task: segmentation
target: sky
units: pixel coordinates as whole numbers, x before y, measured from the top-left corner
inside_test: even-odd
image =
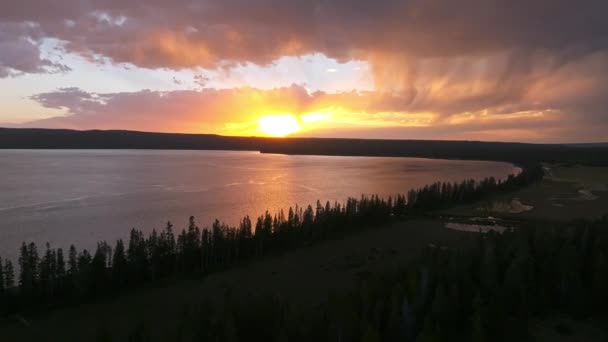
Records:
[[[84,129],[114,129],[254,136],[290,136],[511,141],[551,143],[608,141],[608,2],[604,0],[375,0],[45,0],[0,0],[0,126]]]

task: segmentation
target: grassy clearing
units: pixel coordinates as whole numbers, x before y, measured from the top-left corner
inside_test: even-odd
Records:
[[[487,199],[476,203],[459,206],[443,211],[442,214],[458,216],[490,216],[510,219],[553,220],[569,220],[581,218],[590,219],[608,215],[608,167],[567,166],[563,165],[545,165],[546,175],[541,182],[514,192],[498,194],[494,195]]]
[[[562,165],[560,166],[546,165],[548,178],[558,181],[575,182],[588,187],[602,187],[606,192],[606,186],[608,186],[608,167],[596,167],[574,166],[568,166]]]

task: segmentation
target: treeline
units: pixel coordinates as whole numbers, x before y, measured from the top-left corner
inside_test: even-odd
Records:
[[[128,243],[119,240],[112,246],[105,242],[99,242],[94,253],[84,250],[79,251],[72,245],[67,252],[61,249],[54,249],[47,245],[42,253],[34,243],[22,243],[18,264],[20,271],[16,281],[12,262],[6,260],[0,273],[0,307],[3,313],[8,313],[49,308],[67,303],[77,303],[129,290],[160,279],[176,277],[199,277],[214,271],[226,269],[237,263],[304,245],[366,227],[372,227],[397,217],[406,217],[420,214],[449,205],[478,200],[490,192],[512,190],[542,179],[543,173],[541,166],[525,167],[520,174],[510,176],[503,182],[490,177],[479,182],[470,180],[459,183],[436,183],[394,198],[383,199],[377,196],[350,198],[343,204],[317,203],[316,207],[294,208],[272,215],[268,212],[254,220],[247,216],[242,219],[238,227],[230,227],[216,220],[210,228],[200,229],[192,216],[187,228],[177,233],[170,221],[160,233],[154,230],[146,237],[143,232],[132,229]]]
[[[331,295],[320,307],[305,309],[292,306],[289,302],[278,297],[236,298],[228,292],[221,301],[185,305],[182,316],[162,328],[146,326],[144,321],[130,331],[129,341],[345,341],[377,342],[382,341],[472,341],[525,341],[534,339],[534,323],[557,314],[577,320],[605,317],[608,311],[608,219],[598,221],[550,227],[529,227],[500,234],[493,232],[481,234],[475,247],[463,250],[451,250],[437,246],[429,246],[419,258],[399,272],[362,274],[352,292]],[[111,326],[99,326],[99,341],[112,341],[115,337]],[[563,324],[555,328],[565,334],[572,333],[573,327]]]
[[[351,139],[329,138],[287,138],[237,137],[200,134],[157,133],[145,132],[109,130],[80,131],[63,129],[0,128],[0,149],[138,149],[259,151],[263,153],[277,153],[303,155],[374,156],[437,158],[448,159],[504,161],[518,163],[553,162],[592,165],[608,165],[608,147],[603,145],[576,145],[515,143],[501,142],[426,140]]]

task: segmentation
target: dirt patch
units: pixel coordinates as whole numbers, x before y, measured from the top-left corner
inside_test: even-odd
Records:
[[[598,199],[599,197],[593,194],[590,190],[586,189],[582,189],[578,190],[579,198],[577,199],[589,201]]]
[[[477,232],[486,233],[490,231],[495,231],[501,233],[510,228],[509,227],[498,225],[486,225],[478,224],[460,223],[450,222],[445,224],[445,227],[449,229],[467,232]]]
[[[492,194],[488,199],[473,204],[458,206],[442,211],[446,216],[468,216],[472,217],[490,215],[501,218],[524,219],[537,219],[557,221],[585,218],[597,218],[608,215],[608,167],[567,166],[559,165],[545,165],[547,173],[542,181],[516,191]]]

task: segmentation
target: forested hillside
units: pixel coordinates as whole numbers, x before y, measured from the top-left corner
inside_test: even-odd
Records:
[[[503,161],[522,163],[555,162],[577,163],[591,165],[608,165],[608,146],[597,146],[579,147],[555,144],[532,144],[470,141],[410,140],[335,139],[331,138],[279,138],[235,137],[201,134],[187,134],[153,133],[129,131],[83,131],[40,129],[12,129],[0,128],[0,148],[23,149],[151,149],[247,150],[268,153],[331,155],[364,156],[390,156]]]

